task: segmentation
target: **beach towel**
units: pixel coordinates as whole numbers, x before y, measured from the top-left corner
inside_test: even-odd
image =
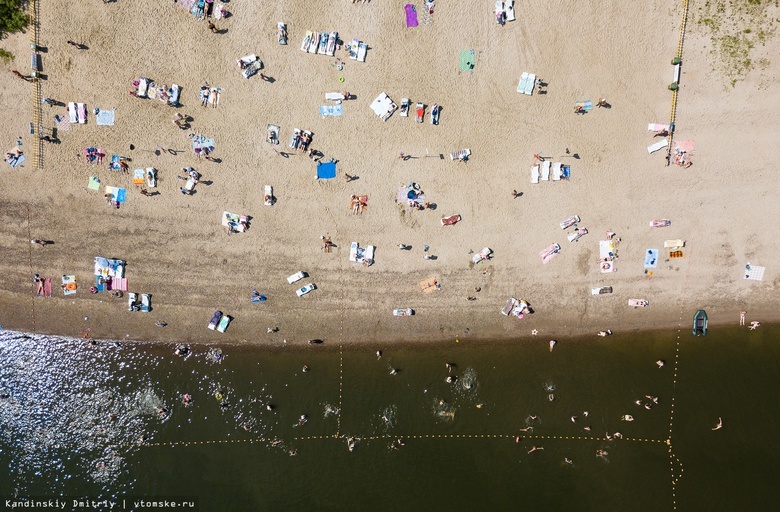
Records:
[[[552,180],[554,181],[558,181],[561,179],[562,175],[562,163],[558,162],[554,163],[553,162],[552,173]]]
[[[680,151],[692,154],[694,151],[694,141],[690,140],[681,140],[676,142],[675,151],[680,152]]]
[[[12,168],[15,168],[21,165],[26,159],[26,157],[22,154],[17,153],[16,155],[8,158],[6,160]]]
[[[107,286],[104,279],[100,276],[95,275],[95,280],[95,286],[94,286],[98,292],[102,292],[106,290]]]
[[[127,278],[120,277],[115,277],[112,281],[111,288],[115,290],[128,291],[128,282]]]
[[[755,280],[762,281],[765,271],[765,267],[751,265],[748,263],[745,268],[745,279],[750,280]]]
[[[88,184],[88,189],[94,190],[98,191],[100,186],[100,181],[98,177],[89,177]]]
[[[533,93],[536,81],[536,75],[532,73],[526,72],[522,72],[519,83],[516,91],[528,95],[532,95]]]
[[[549,160],[545,160],[542,164],[541,173],[541,180],[544,181],[549,181],[550,175],[551,163]]]
[[[135,169],[134,171],[133,182],[134,185],[144,185],[145,183],[144,169]]]
[[[113,109],[109,110],[99,109],[98,108],[96,116],[96,124],[103,126],[113,126],[115,119],[115,110]]]
[[[418,26],[417,12],[416,7],[412,4],[406,4],[405,6],[406,20],[406,24],[407,28],[412,28]]]
[[[320,114],[322,117],[331,116],[341,116],[343,112],[342,105],[338,104],[339,105],[324,105],[320,106]]]
[[[79,124],[85,124],[86,122],[86,105],[83,103],[77,103],[77,107],[78,121]]]
[[[544,265],[559,254],[560,248],[557,243],[553,243],[542,251],[539,253],[542,259]]]
[[[44,294],[43,296],[48,298],[52,297],[52,278],[44,278]]]
[[[460,63],[460,71],[473,71],[475,66],[475,50],[471,49],[469,50],[464,50],[460,51],[459,57]]]
[[[645,254],[644,267],[645,269],[653,268],[657,268],[658,262],[658,249],[648,249]]]
[[[64,295],[70,295],[75,294],[77,290],[77,286],[76,281],[74,275],[62,275],[62,283],[63,287],[62,288]]]
[[[586,111],[588,111],[592,109],[592,100],[579,100],[575,102],[575,107],[581,107]]]
[[[58,129],[58,130],[63,131],[70,131],[72,127],[71,122],[67,119],[63,117],[57,116],[55,116],[55,122]]]
[[[659,131],[665,130],[669,130],[670,126],[667,124],[649,123],[648,126],[648,131],[658,132]]]
[[[531,170],[531,183],[534,184],[538,184],[540,179],[540,170],[539,165],[534,165]]]
[[[668,139],[664,139],[647,147],[648,153],[651,154],[654,152],[659,150],[667,146],[668,146]]]
[[[105,189],[107,194],[109,194],[112,196],[113,200],[122,203],[126,201],[126,189],[116,187],[106,186]]]
[[[335,178],[337,171],[337,164],[332,160],[326,163],[320,162],[317,163],[317,179],[331,179]]]
[[[69,122],[72,124],[76,124],[78,123],[78,119],[76,105],[74,102],[69,102],[68,105]]]

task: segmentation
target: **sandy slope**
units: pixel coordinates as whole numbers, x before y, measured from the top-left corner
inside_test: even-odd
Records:
[[[518,1],[518,21],[497,27],[491,1],[468,0],[440,4],[430,25],[405,29],[402,1],[352,5],[349,1],[228,3],[235,15],[216,24],[225,34],[214,34],[183,9],[168,2],[143,1],[71,4],[43,1],[44,96],[117,110],[116,127],[76,126],[45,150],[45,169],[2,170],[0,309],[5,327],[77,335],[90,326],[93,337],[114,338],[204,340],[301,343],[312,337],[334,342],[522,337],[537,329],[545,336],[684,325],[697,308],[707,308],[712,322],[736,321],[740,308],[765,321],[774,315],[772,297],[777,288],[777,183],[775,179],[777,119],[768,105],[777,105],[776,66],[726,92],[713,72],[703,35],[689,35],[678,109],[677,137],[697,142],[693,168],[666,167],[662,151],[648,156],[646,123],[669,121],[671,58],[676,50],[681,13],[660,0],[646,2],[640,15],[630,2]],[[94,255],[125,258],[131,290],[153,294],[153,314],[129,313],[125,302],[87,293]],[[331,182],[314,181],[314,163],[303,154],[279,157],[263,139],[267,122],[282,125],[282,151],[294,126],[315,132],[313,147],[339,162],[340,175]],[[299,47],[306,30],[337,30],[343,39],[360,38],[370,46],[366,63],[349,62],[338,72],[331,57],[301,53]],[[154,166],[160,171],[159,196],[142,197],[127,178],[76,157],[85,145],[132,157],[131,168]],[[30,86],[6,72],[0,98],[4,119],[0,139],[9,148],[21,133],[29,145]],[[443,106],[439,127],[395,115],[383,123],[367,106],[381,92]],[[75,299],[32,300],[31,271],[47,275],[77,274],[83,286]],[[131,80],[141,75],[183,87],[181,109],[129,96]],[[170,123],[175,111],[193,116],[193,130],[216,138],[218,163],[195,160],[186,133]],[[531,156],[536,152],[572,164],[571,182],[530,184]],[[642,271],[644,250],[662,247],[665,238],[687,239],[684,259],[661,263],[649,280]],[[621,237],[617,274],[603,275],[598,269],[598,242],[609,228]],[[437,209],[414,212],[394,204],[398,185],[417,181]],[[108,185],[128,186],[130,199],[118,210],[107,207],[100,193],[85,189],[92,174]],[[273,82],[241,78],[234,60],[250,52],[260,55]],[[341,118],[319,118],[324,93],[344,89],[354,95]],[[533,71],[549,83],[547,94],[528,97],[515,92],[520,72]],[[249,232],[229,237],[219,222],[223,209],[253,216]],[[176,175],[184,165],[194,165],[205,177],[193,197],[180,195]],[[350,241],[377,245],[375,265],[358,268],[347,260]],[[526,298],[537,312],[520,321],[498,313],[509,295]],[[575,212],[591,232],[577,243],[569,243],[557,223]],[[306,270],[319,289],[300,299],[284,278],[298,269]],[[199,107],[196,93],[204,81],[224,89],[219,109]],[[204,328],[215,308],[237,318],[225,335]],[[613,107],[575,116],[573,101],[606,96]],[[458,51],[474,47],[479,58],[473,73],[458,72]],[[769,267],[763,283],[740,279],[746,261]],[[9,40],[19,58],[9,69],[26,70],[27,36]],[[467,147],[473,155],[467,165],[431,157]],[[352,193],[369,195],[368,211],[355,217],[348,208]],[[494,249],[494,260],[471,268],[469,250]],[[443,284],[440,293],[422,294],[417,283],[435,274]],[[563,252],[543,266],[538,252],[553,242],[561,243]],[[276,45],[275,29],[278,19],[289,23],[290,45]],[[273,207],[262,206],[262,185],[272,184],[279,202]],[[328,232],[339,247],[331,255],[320,252],[320,236]],[[629,297],[648,298],[651,307],[634,311],[625,305]],[[438,218],[456,212],[464,217],[459,225],[443,228]],[[392,307],[413,307],[417,313],[413,318],[392,318]],[[672,218],[672,228],[650,230],[649,219]],[[248,302],[252,287],[270,296],[264,305]],[[613,295],[591,297],[591,286],[613,285]],[[55,240],[50,247],[29,247],[30,236]],[[70,38],[90,46],[81,52],[64,42]],[[178,150],[177,154],[153,155],[157,146]],[[439,259],[423,260],[425,243]],[[160,318],[170,324],[162,332],[153,324]],[[64,108],[44,109],[47,120]],[[398,242],[413,245],[412,251],[398,251]],[[280,326],[279,333],[266,334],[267,326]],[[344,171],[360,178],[347,184]],[[397,160],[399,150],[416,158]]]

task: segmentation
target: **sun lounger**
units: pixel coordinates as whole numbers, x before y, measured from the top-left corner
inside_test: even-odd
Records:
[[[220,320],[216,328],[217,332],[224,333],[229,325],[232,319],[229,315],[223,315]]]
[[[435,102],[431,109],[431,124],[434,125],[438,125],[439,121],[439,117],[440,109],[439,105]]]
[[[544,181],[549,181],[550,175],[551,163],[549,160],[545,160],[541,165],[541,180]]]
[[[676,239],[674,240],[665,240],[664,245],[665,248],[669,248],[674,249],[685,247],[685,241],[680,239]]]
[[[317,51],[318,54],[325,55],[327,51],[327,47],[329,42],[330,37],[327,32],[323,32],[320,34],[319,45]]]
[[[134,171],[133,184],[136,185],[144,185],[145,183],[145,176],[144,169],[135,169]]]
[[[311,39],[313,35],[314,34],[310,31],[306,31],[306,34],[303,40],[300,50],[304,52],[308,52],[308,49],[311,43]]]
[[[399,115],[403,117],[408,117],[410,104],[410,99],[408,98],[402,98],[401,100],[401,104],[400,111]]]
[[[150,312],[152,308],[151,309],[150,295],[148,294],[141,294],[141,300],[140,311],[143,312]]]
[[[569,241],[569,242],[573,242],[577,241],[583,236],[588,233],[588,232],[587,228],[576,228],[573,232],[568,234],[567,237]]]
[[[522,72],[519,83],[517,88],[517,92],[522,93],[528,95],[532,95],[535,87],[536,75],[528,72]]]
[[[145,177],[146,183],[150,188],[156,188],[157,182],[157,171],[154,167],[150,167],[146,169]]]
[[[223,313],[220,311],[215,311],[208,325],[208,329],[215,330],[218,325],[223,317]]]
[[[367,44],[363,42],[360,42],[358,48],[357,56],[357,60],[361,62],[365,62],[367,50]]]
[[[632,299],[628,299],[628,305],[635,308],[640,307],[645,307],[649,305],[649,301],[642,299],[638,299],[630,298]]]
[[[457,214],[453,215],[444,217],[441,218],[441,222],[442,226],[454,225],[455,224],[461,220],[461,216]]]
[[[276,125],[267,124],[267,134],[266,141],[273,145],[279,145],[279,137],[280,127]]]
[[[274,202],[273,189],[271,185],[265,185],[264,188],[264,205],[269,206],[273,205]]]
[[[287,280],[288,284],[292,284],[308,276],[307,275],[304,271],[299,271],[287,277]]]
[[[516,19],[514,7],[514,0],[506,0],[504,8],[505,13],[506,21],[515,21]]]
[[[169,92],[168,103],[173,106],[177,106],[179,104],[180,90],[180,86],[176,84],[172,84]]]
[[[451,160],[456,161],[454,160],[464,161],[468,159],[471,153],[470,149],[466,148],[458,151],[453,152],[450,154]]]
[[[336,44],[338,39],[338,33],[334,31],[329,34],[328,41],[326,47],[325,54],[329,56],[334,56]]]
[[[564,220],[560,222],[560,227],[564,230],[580,221],[580,217],[577,215],[573,215]]]
[[[325,93],[325,100],[334,102],[339,103],[346,99],[346,98],[344,93],[335,92],[331,92],[329,93]]]
[[[504,2],[501,0],[496,0],[495,5],[495,14],[498,22],[501,23],[505,18],[505,13]]]
[[[472,258],[472,263],[477,264],[483,261],[491,259],[491,256],[493,252],[489,247],[484,247],[479,253],[475,254]]]
[[[562,163],[558,162],[552,164],[552,180],[555,181],[560,181],[562,176]]]
[[[138,311],[139,309],[138,301],[136,293],[132,292],[128,294],[128,311]]]
[[[145,77],[141,77],[139,80],[139,84],[137,90],[137,97],[143,98],[147,97],[149,85],[149,79]]]
[[[289,147],[292,149],[298,149],[301,139],[301,130],[296,128],[295,128],[292,135],[289,143]]]
[[[287,31],[286,24],[282,22],[277,22],[277,33],[278,43],[281,45],[287,45]]]
[[[531,171],[531,183],[534,184],[538,184],[540,180],[540,166],[538,165],[533,165]]]
[[[660,141],[653,144],[647,147],[648,153],[651,154],[667,146],[668,146],[668,140],[665,138]]]
[[[422,123],[424,118],[425,107],[424,103],[420,102],[419,101],[416,105],[416,120],[418,123]]]
[[[559,244],[553,242],[552,244],[539,253],[541,258],[542,258],[543,264],[547,263],[559,253],[561,248]]]
[[[601,286],[603,287],[593,288],[591,290],[592,295],[594,295],[609,294],[613,292],[613,290],[611,286]]]
[[[74,124],[78,123],[78,119],[77,115],[76,104],[73,102],[69,102],[68,105],[69,120],[71,124]]]

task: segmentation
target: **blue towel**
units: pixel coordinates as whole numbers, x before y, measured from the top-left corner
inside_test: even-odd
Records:
[[[329,116],[341,116],[343,112],[342,105],[338,104],[336,105],[328,105],[320,106],[320,114],[322,117]]]
[[[658,262],[658,249],[648,249],[645,255],[644,268],[657,268]]]
[[[122,188],[119,188],[116,195],[116,200],[121,203],[124,203],[126,200],[126,189]]]

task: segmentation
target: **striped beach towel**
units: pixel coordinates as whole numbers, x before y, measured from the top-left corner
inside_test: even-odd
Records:
[[[127,291],[128,287],[128,282],[127,278],[113,278],[111,284],[111,289],[116,290]]]

